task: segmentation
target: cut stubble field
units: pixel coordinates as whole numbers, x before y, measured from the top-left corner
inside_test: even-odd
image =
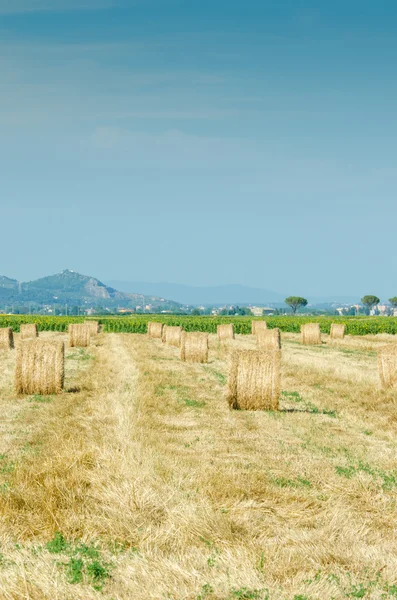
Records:
[[[397,391],[380,389],[376,349],[395,340],[392,335],[349,337],[317,346],[301,346],[298,334],[282,334],[282,393],[279,412],[231,411],[225,399],[228,363],[232,348],[256,348],[254,337],[239,335],[221,344],[211,334],[208,364],[182,363],[177,349],[140,334],[100,334],[89,348],[67,348],[65,392],[57,396],[15,397],[13,390],[15,351],[0,353],[0,600],[88,600],[101,597],[111,600],[171,599],[176,600],[322,600],[348,598],[397,598],[397,544],[395,536],[397,477]],[[42,339],[68,340],[64,333],[40,333]]]

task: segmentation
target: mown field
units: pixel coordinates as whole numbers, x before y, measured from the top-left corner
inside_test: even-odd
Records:
[[[397,390],[380,390],[376,352],[380,345],[394,343],[393,335],[350,336],[337,343],[324,334],[322,346],[302,346],[296,333],[282,333],[282,394],[279,412],[231,411],[224,399],[231,348],[255,348],[255,339],[247,334],[221,346],[211,334],[209,364],[180,363],[178,350],[141,334],[101,333],[87,349],[67,348],[65,392],[58,396],[16,397],[13,390],[15,351],[0,352],[0,600],[12,600],[131,600],[164,599],[181,600],[324,600],[348,598],[397,599],[396,495],[397,491]],[[41,332],[42,338],[68,340],[64,332]]]
[[[237,334],[250,334],[252,320],[259,320],[252,317],[189,316],[169,315],[148,315],[135,315],[127,317],[92,317],[99,322],[105,332],[136,333],[146,333],[148,321],[159,321],[171,326],[176,325],[181,326],[187,331],[201,331],[211,333],[216,333],[218,324],[233,323]],[[312,316],[274,316],[265,318],[269,328],[279,328],[283,332],[298,333],[302,324],[313,322],[318,322],[322,333],[329,334],[332,323],[346,324],[346,333],[352,335],[362,335],[386,333],[391,334],[397,334],[397,317],[346,317],[328,316],[318,317]],[[40,331],[67,331],[69,323],[81,323],[85,321],[86,317],[60,317],[28,315],[0,315],[0,327],[11,327],[17,333],[21,324],[30,323],[37,323]]]

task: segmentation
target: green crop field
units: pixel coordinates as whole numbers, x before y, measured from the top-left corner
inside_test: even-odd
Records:
[[[236,334],[251,334],[252,317],[177,316],[173,315],[135,315],[119,317],[115,316],[95,318],[103,327],[103,332],[132,333],[147,333],[147,321],[160,321],[168,325],[180,325],[187,331],[202,331],[216,334],[217,324],[234,323]],[[326,316],[322,317],[308,316],[294,316],[273,316],[264,318],[269,328],[279,327],[282,332],[296,333],[300,331],[300,326],[305,323],[318,322],[322,333],[328,334],[332,323],[342,323],[346,325],[346,335],[361,335],[385,333],[392,334],[397,334],[397,317],[348,317]],[[17,333],[21,324],[36,322],[40,331],[67,331],[69,323],[81,323],[88,319],[81,317],[66,317],[23,315],[1,315],[0,320],[0,327],[11,327]]]

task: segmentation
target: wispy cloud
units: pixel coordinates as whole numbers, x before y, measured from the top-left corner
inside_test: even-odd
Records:
[[[109,8],[116,6],[119,4],[116,0],[0,0],[0,14],[7,15],[22,13],[45,12],[80,10],[93,10]]]

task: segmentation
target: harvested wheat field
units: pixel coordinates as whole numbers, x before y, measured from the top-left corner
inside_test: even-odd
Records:
[[[16,397],[14,390],[15,351],[1,353],[0,384],[1,424],[0,451],[0,600],[146,600],[150,599],[195,600],[324,600],[348,598],[397,598],[397,542],[395,534],[397,479],[397,388],[381,389],[376,350],[393,342],[392,336],[346,337],[338,343],[302,346],[299,334],[282,334],[281,391],[278,411],[231,411],[226,399],[230,349],[211,334],[208,364],[181,362],[178,349],[139,334],[99,334],[89,348],[65,348],[65,391],[58,395]],[[234,348],[256,350],[256,339],[236,334]],[[67,334],[41,333],[43,339],[67,342]]]

